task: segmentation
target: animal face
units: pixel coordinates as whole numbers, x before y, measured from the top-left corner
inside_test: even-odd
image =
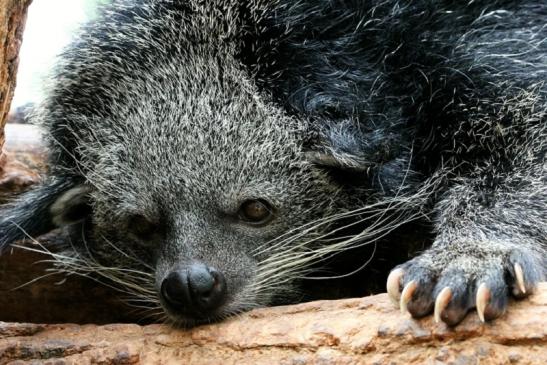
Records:
[[[304,149],[304,126],[257,96],[258,92],[245,90],[248,85],[234,79],[222,80],[232,85],[230,94],[211,82],[186,93],[168,92],[147,100],[140,100],[131,109],[127,105],[123,123],[98,132],[105,136],[92,136],[79,143],[84,155],[94,158],[81,164],[86,169],[89,189],[77,188],[60,200],[80,204],[82,199],[71,196],[82,192],[89,196],[90,215],[84,222],[85,234],[79,248],[88,263],[114,268],[110,278],[135,296],[134,300],[142,304],[161,305],[171,318],[186,324],[210,321],[256,306],[269,304],[274,296],[286,296],[290,283],[302,268],[297,262],[284,261],[303,250],[298,245],[307,244],[327,228],[326,223],[314,228],[314,221],[329,215],[340,189],[323,171],[310,162]],[[109,140],[106,134],[117,135],[106,144],[99,144],[96,140]],[[74,210],[67,205],[57,210],[66,212]]]

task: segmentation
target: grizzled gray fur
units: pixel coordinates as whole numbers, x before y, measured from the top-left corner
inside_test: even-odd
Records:
[[[212,321],[259,306],[301,299],[300,286],[309,278],[345,276],[359,270],[364,288],[377,271],[389,272],[388,293],[416,318],[434,312],[436,319],[457,325],[469,310],[476,307],[482,320],[494,319],[506,310],[508,296],[523,297],[531,293],[536,283],[547,278],[547,4],[542,0],[438,1],[184,0],[117,0],[101,9],[99,18],[84,26],[60,58],[45,100],[33,118],[46,126],[50,142],[50,170],[42,185],[21,196],[0,212],[0,249],[18,239],[43,233],[59,225],[70,237],[64,254],[55,254],[58,271],[85,275],[94,274],[119,287],[135,305],[163,311],[173,320],[184,325]],[[429,242],[418,251],[399,233],[419,228]],[[351,257],[358,266],[331,266],[339,257]]]

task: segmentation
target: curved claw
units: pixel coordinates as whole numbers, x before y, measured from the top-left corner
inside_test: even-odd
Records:
[[[399,301],[401,296],[400,290],[401,282],[404,273],[403,269],[399,268],[394,270],[389,274],[386,285],[387,292],[390,298],[395,305],[399,305]]]
[[[446,287],[441,290],[441,291],[437,296],[435,301],[434,312],[434,319],[436,323],[440,323],[441,321],[441,315],[448,305],[449,304],[452,297],[452,291],[450,287]]]
[[[516,285],[521,294],[525,294],[526,293],[526,289],[524,280],[524,276],[522,268],[520,264],[516,263],[514,265],[515,278],[516,280]]]
[[[477,291],[476,296],[476,309],[480,320],[484,323],[485,321],[485,312],[486,308],[489,303],[491,296],[491,292],[489,288],[487,287],[485,283],[481,283]]]
[[[408,312],[407,306],[410,301],[411,300],[414,293],[418,286],[416,282],[417,281],[412,280],[405,286],[401,294],[400,301],[400,309],[402,313],[404,313]]]

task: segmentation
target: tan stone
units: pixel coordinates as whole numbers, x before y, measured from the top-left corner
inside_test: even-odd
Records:
[[[259,309],[218,324],[204,326],[189,330],[175,329],[165,325],[140,326],[131,324],[97,326],[12,324],[0,323],[0,365],[20,360],[17,364],[192,364],[440,364],[547,364],[547,283],[543,283],[533,297],[527,300],[512,303],[509,312],[493,323],[482,324],[474,313],[469,315],[462,324],[452,329],[443,324],[435,324],[430,316],[422,320],[413,320],[400,313],[384,294],[358,299],[314,302],[291,306]]]

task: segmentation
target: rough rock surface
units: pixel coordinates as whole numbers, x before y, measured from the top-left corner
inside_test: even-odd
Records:
[[[299,305],[256,310],[219,324],[204,326],[189,330],[174,329],[164,325],[139,326],[135,325],[49,325],[0,323],[0,364],[23,364],[27,363],[66,364],[423,364],[547,364],[547,284],[542,284],[539,291],[529,300],[513,303],[508,313],[493,323],[481,324],[475,314],[468,316],[461,325],[453,329],[434,323],[431,317],[416,321],[398,312],[385,294],[358,299],[314,302]]]

